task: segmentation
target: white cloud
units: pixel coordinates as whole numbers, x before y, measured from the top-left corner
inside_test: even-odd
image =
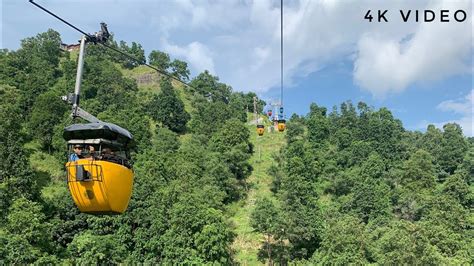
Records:
[[[163,47],[164,51],[178,57],[184,58],[189,63],[191,67],[200,71],[201,72],[207,70],[212,73],[215,73],[214,64],[210,50],[204,45],[198,42],[193,42],[183,47],[173,44],[168,43],[166,40],[163,40]]]
[[[467,115],[471,114],[472,116],[473,108],[473,90],[472,90],[464,97],[459,99],[453,100],[447,100],[440,103],[437,107],[439,110],[446,111],[450,111],[459,114]]]
[[[297,83],[297,79],[320,69],[331,63],[347,59],[354,61],[354,82],[377,97],[382,98],[392,93],[400,93],[413,84],[439,80],[455,75],[472,71],[469,60],[472,45],[470,32],[471,20],[463,23],[415,22],[402,23],[398,9],[422,10],[427,9],[439,10],[445,8],[452,10],[463,9],[471,12],[471,1],[413,1],[401,0],[388,3],[372,0],[354,1],[301,0],[287,3],[284,10],[284,78],[287,86]],[[182,23],[165,34],[172,43],[173,32],[179,32],[188,26],[195,37],[212,52],[204,55],[213,57],[205,61],[212,61],[221,80],[231,85],[238,90],[264,91],[279,84],[280,46],[280,17],[279,2],[270,0],[224,1],[213,2],[209,1],[193,1],[181,0],[177,9],[167,14]],[[367,22],[363,18],[368,9],[388,9],[388,23]],[[174,46],[184,49],[194,40]],[[183,53],[174,53],[168,49],[173,56],[183,56]]]
[[[466,95],[458,99],[452,100],[447,100],[442,102],[438,104],[437,109],[446,112],[452,112],[462,116],[458,119],[454,119],[437,123],[431,123],[427,121],[422,121],[418,126],[418,128],[426,128],[430,123],[441,129],[445,124],[450,123],[456,123],[460,125],[463,131],[466,136],[474,136],[474,126],[473,122],[474,112],[474,90],[472,90]]]

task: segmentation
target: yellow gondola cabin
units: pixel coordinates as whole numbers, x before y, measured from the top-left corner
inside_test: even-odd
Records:
[[[286,121],[284,120],[278,120],[278,128],[279,132],[283,132],[285,130],[286,126],[285,122],[286,124]]]
[[[260,137],[261,136],[263,135],[265,130],[264,129],[264,125],[257,125],[257,133]]]
[[[81,212],[90,213],[123,213],[127,208],[131,196],[134,177],[132,167],[129,161],[128,149],[133,140],[132,135],[126,130],[116,125],[109,123],[99,122],[101,123],[75,124],[65,128],[63,136],[68,142],[69,154],[68,161],[66,165],[68,186],[72,197],[75,203]]]

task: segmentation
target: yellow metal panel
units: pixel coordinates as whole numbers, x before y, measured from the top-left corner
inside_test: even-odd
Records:
[[[68,184],[73,200],[81,212],[94,213],[106,213],[110,212],[117,213],[123,213],[127,208],[131,195],[133,184],[133,171],[125,166],[105,161],[90,161],[85,159],[81,159],[76,162],[68,162],[66,166],[68,173]],[[82,165],[86,171],[90,173],[91,181],[76,181],[76,165]]]

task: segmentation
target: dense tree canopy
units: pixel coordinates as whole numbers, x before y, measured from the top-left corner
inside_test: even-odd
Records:
[[[446,124],[441,130],[429,125],[426,133],[405,131],[400,121],[394,118],[389,109],[374,110],[362,102],[355,108],[349,101],[327,114],[327,109],[312,103],[307,117],[293,116],[287,123],[287,145],[283,150],[279,166],[270,172],[274,177],[274,193],[284,213],[279,225],[287,230],[278,237],[284,241],[280,252],[290,260],[310,261],[316,264],[468,264],[472,263],[471,243],[472,224],[469,220],[473,194],[472,187],[472,144],[463,134],[459,124]],[[260,230],[263,223],[254,225],[255,230]],[[267,244],[263,243],[262,251],[267,251]],[[266,211],[273,209],[268,205]]]
[[[154,118],[158,122],[159,122],[164,126],[175,132],[180,133],[184,132],[186,128],[186,124],[190,118],[189,114],[185,111],[184,104],[178,96],[174,90],[169,79],[163,79],[160,83],[161,92],[156,96],[152,100],[149,107],[150,116]]]

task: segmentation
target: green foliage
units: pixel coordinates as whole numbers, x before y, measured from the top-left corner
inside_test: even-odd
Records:
[[[112,263],[117,264],[123,260],[127,249],[118,242],[117,242],[114,235],[95,235],[87,231],[76,236],[72,242],[68,247],[68,251],[72,257],[72,261],[79,264],[97,264]]]
[[[181,80],[185,82],[189,81],[190,74],[190,70],[188,69],[188,65],[186,62],[176,59],[171,62],[169,54],[165,53],[165,52],[153,50],[149,55],[149,64],[153,65],[162,71],[168,73]]]
[[[2,86],[0,89],[0,123],[3,127],[0,127],[0,181],[2,185],[0,192],[0,204],[3,208],[1,213],[0,220],[5,217],[10,201],[18,197],[25,197],[29,199],[33,199],[37,198],[39,193],[37,181],[29,164],[27,156],[23,147],[25,136],[20,132],[22,119],[20,115],[21,111],[19,98],[20,92],[14,88],[9,86]]]
[[[167,69],[171,66],[170,59],[169,55],[167,53],[159,51],[154,50],[150,52],[148,59],[150,64],[157,67],[159,69],[163,71],[167,71]]]
[[[254,229],[259,232],[266,235],[276,235],[278,232],[280,222],[281,224],[280,217],[281,215],[278,210],[272,202],[266,198],[258,199],[255,204],[255,208],[251,215],[251,224]]]
[[[133,43],[129,47],[125,41],[120,41],[119,49],[123,52],[136,58],[137,60],[132,59],[124,55],[118,55],[118,60],[122,65],[125,68],[131,69],[132,68],[137,67],[137,66],[146,62],[146,59],[144,54],[144,50],[141,45],[135,42],[131,42]]]
[[[459,201],[463,206],[467,208],[473,204],[474,204],[474,191],[472,191],[466,181],[465,182],[466,178],[463,178],[465,174],[461,173],[457,173],[448,177],[443,186],[443,192],[455,199]]]
[[[214,134],[209,143],[210,150],[216,152],[220,153],[221,157],[228,166],[231,172],[232,172],[236,179],[244,179],[250,175],[252,168],[248,161],[253,151],[253,147],[249,139],[250,133],[243,123],[235,119],[231,119],[224,124],[221,129]]]
[[[305,130],[304,125],[300,122],[295,119],[291,119],[286,123],[287,127],[286,134],[287,142],[290,143],[300,140],[304,138]]]
[[[60,59],[60,49],[58,49],[61,42],[59,33],[50,29],[46,32],[38,34],[34,37],[27,38],[22,40],[21,47],[18,51],[7,54],[3,63],[7,66],[6,70],[10,71],[3,74],[8,77],[5,80],[7,84],[17,87],[21,92],[20,98],[21,108],[26,116],[29,113],[37,96],[46,91],[53,85],[60,74],[58,67]]]
[[[170,74],[174,76],[181,80],[186,82],[189,80],[190,74],[190,70],[188,69],[188,65],[186,62],[176,59],[172,61],[170,65],[171,70]]]
[[[48,242],[48,224],[45,223],[45,215],[41,211],[41,207],[38,203],[30,201],[24,198],[19,198],[13,202],[10,208],[7,218],[7,222],[6,229],[13,234],[20,235],[32,245],[43,246]]]
[[[49,241],[49,232],[50,228],[45,216],[41,211],[41,207],[38,203],[30,201],[24,198],[19,198],[14,200],[10,208],[6,221],[5,229],[0,228],[0,243],[2,244],[0,248],[0,262],[11,264],[20,264],[31,263],[42,260],[46,260],[48,256],[46,252],[50,250]]]
[[[458,125],[448,123],[442,131],[430,125],[426,133],[405,131],[400,123],[385,107],[375,111],[364,103],[358,103],[357,109],[347,101],[327,115],[326,108],[312,104],[308,115],[303,118],[293,117],[287,124],[287,144],[282,153],[283,157],[277,167],[273,167],[270,172],[274,177],[274,191],[282,208],[285,233],[279,236],[285,243],[279,253],[304,264],[310,257],[313,264],[468,264],[472,262],[469,256],[471,243],[464,237],[472,234],[469,208],[472,202],[472,145],[463,135]]]
[[[284,230],[282,226],[283,224],[281,211],[274,205],[272,201],[267,198],[257,199],[255,205],[255,209],[251,212],[250,223],[251,225],[256,231],[261,233],[266,236],[263,248],[266,252],[265,256],[261,255],[261,257],[265,257],[269,259],[269,264],[271,265],[273,261],[272,252],[273,249],[278,249],[273,242],[281,235]]]
[[[349,215],[344,215],[342,216],[330,221],[322,237],[321,246],[311,259],[313,263],[326,265],[329,264],[343,265],[352,264],[367,264],[368,262],[365,254],[367,251],[368,240],[366,236],[364,225],[360,219]]]
[[[54,126],[59,123],[63,115],[67,111],[67,106],[61,100],[61,94],[53,91],[49,91],[44,93],[39,96],[33,106],[31,115],[28,126],[31,135],[40,141],[43,147],[48,150],[51,151],[54,133]]]
[[[346,208],[350,211],[356,213],[359,217],[362,220],[366,223],[370,220],[385,216],[388,216],[391,211],[390,200],[390,189],[386,184],[379,180],[368,177],[367,179],[358,180],[352,190],[352,196],[348,202],[348,206]]]
[[[207,70],[191,80],[190,85],[193,87],[192,92],[200,95],[205,97],[211,101],[221,101],[227,103],[231,95],[232,89],[231,87],[223,83],[219,82],[219,78],[216,76],[212,76]]]
[[[411,222],[401,220],[399,221],[395,221],[386,226],[377,229],[371,233],[369,245],[369,251],[372,259],[382,264],[438,264],[442,263],[442,257],[434,246],[431,245],[427,236],[424,228]]]
[[[439,164],[444,171],[450,174],[454,173],[460,163],[462,163],[463,157],[467,150],[467,144],[465,139],[462,133],[462,130],[460,126],[456,124],[447,124],[443,126],[443,139],[441,143],[440,155],[439,160],[440,160]]]
[[[197,97],[194,102],[195,111],[192,113],[192,117],[189,123],[189,127],[190,127],[193,133],[206,136],[204,138],[210,138],[214,132],[216,132],[223,124],[227,120],[233,117],[230,109],[227,104],[219,101],[214,103],[208,101],[201,97]]]
[[[329,123],[326,117],[326,108],[322,107],[318,107],[317,105],[313,103],[310,108],[311,110],[308,118],[306,122],[308,129],[308,139],[311,143],[316,144],[323,144],[325,140],[329,137]]]
[[[177,95],[174,88],[172,87],[171,82],[167,79],[163,79],[160,83],[161,91],[151,102],[149,108],[150,116],[160,123],[164,126],[168,128],[172,131],[179,133],[183,133],[186,129],[186,124],[190,118],[190,115],[185,111],[183,102]]]

